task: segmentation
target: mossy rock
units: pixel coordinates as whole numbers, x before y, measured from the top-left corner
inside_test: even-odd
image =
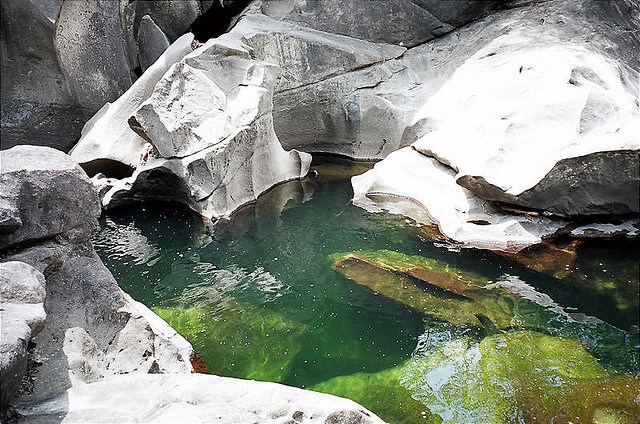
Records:
[[[479,342],[470,337],[459,337],[430,347],[407,364],[404,371],[403,385],[413,392],[413,397],[424,403],[433,413],[437,413],[447,422],[481,422],[486,423],[531,422],[591,422],[599,417],[620,418],[623,422],[630,417],[639,416],[640,406],[634,400],[640,387],[637,376],[631,377],[616,374],[606,369],[575,340],[550,336],[531,331],[514,331],[486,337]]]
[[[308,388],[312,390],[327,393],[349,398],[365,406],[389,423],[400,424],[412,424],[420,422],[429,423],[441,423],[442,421],[440,417],[431,413],[425,406],[411,397],[411,392],[400,385],[400,379],[403,372],[404,364],[396,367],[373,373],[362,372],[333,378]]]
[[[200,357],[206,362],[209,372],[219,375],[246,378],[264,381],[280,382],[286,378],[296,354],[300,351],[307,330],[303,325],[293,322],[270,310],[240,303],[230,298],[221,297],[214,304],[203,301],[190,305],[180,304],[152,308],[156,313],[166,321],[192,344]]]

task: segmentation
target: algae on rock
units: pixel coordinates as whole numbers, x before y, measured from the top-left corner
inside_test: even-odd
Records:
[[[406,366],[403,373],[402,385],[413,392],[413,397],[421,401],[434,413],[438,414],[447,422],[511,422],[515,421],[564,422],[590,422],[597,417],[620,418],[617,422],[627,422],[640,412],[640,407],[633,401],[640,386],[637,373],[634,377],[618,375],[602,366],[577,340],[551,336],[531,331],[516,331],[497,334],[480,340],[465,334],[452,335],[450,329],[439,333],[435,331],[423,337],[412,359]]]
[[[395,367],[374,373],[361,372],[332,378],[310,387],[311,390],[347,397],[359,403],[364,404],[375,410],[377,406],[384,406],[387,414],[381,417],[387,421],[399,424],[404,423],[414,423],[418,421],[432,424],[441,423],[442,419],[437,415],[433,414],[421,403],[413,398],[411,391],[400,385],[400,381],[403,377],[404,363]]]
[[[281,382],[287,377],[293,360],[301,348],[306,329],[303,325],[287,319],[268,309],[241,303],[211,288],[196,288],[186,292],[173,303],[153,308],[154,312],[165,320],[191,343],[200,357],[207,363],[209,372],[219,375],[247,378],[264,381]]]

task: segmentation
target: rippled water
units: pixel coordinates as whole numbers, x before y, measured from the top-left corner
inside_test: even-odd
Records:
[[[94,239],[97,250],[124,290],[152,308],[190,341],[213,374],[273,381],[349,397],[369,408],[389,422],[550,422],[628,422],[640,416],[638,345],[638,244],[628,242],[577,244],[567,242],[549,249],[515,257],[474,250],[458,251],[400,217],[368,213],[350,205],[351,187],[345,176],[354,170],[319,166],[320,179],[283,184],[228,221],[207,230],[193,214],[177,206],[147,205],[109,213],[101,218],[101,229]]]

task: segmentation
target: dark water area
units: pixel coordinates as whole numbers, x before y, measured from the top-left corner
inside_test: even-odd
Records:
[[[98,252],[124,290],[159,314],[192,343],[212,374],[277,382],[348,397],[359,402],[389,422],[587,422],[630,422],[640,416],[639,351],[639,242],[562,243],[546,248],[509,256],[471,249],[457,249],[402,217],[384,214],[371,214],[350,204],[352,193],[348,176],[359,169],[319,166],[319,178],[280,185],[226,221],[207,229],[193,213],[177,205],[146,205],[111,211],[101,218],[101,230],[93,239]]]

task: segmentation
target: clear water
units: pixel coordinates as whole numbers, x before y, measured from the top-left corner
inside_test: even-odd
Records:
[[[211,373],[276,382],[350,397],[390,422],[529,422],[533,420],[627,422],[640,416],[638,317],[638,243],[624,242],[580,244],[571,260],[551,254],[549,272],[515,258],[474,250],[457,251],[446,244],[431,239],[427,232],[398,216],[368,213],[350,205],[351,189],[347,176],[355,170],[320,166],[320,179],[282,184],[229,220],[207,229],[194,214],[177,206],[146,205],[108,212],[101,220],[101,229],[94,241],[98,252],[124,290],[156,311],[191,342]],[[424,283],[403,271],[371,269],[358,260],[343,266],[332,266],[353,251],[380,260],[415,264],[426,258],[443,279],[450,270],[458,280],[467,275],[481,286],[462,294]],[[540,265],[542,256],[534,256],[534,262]]]

